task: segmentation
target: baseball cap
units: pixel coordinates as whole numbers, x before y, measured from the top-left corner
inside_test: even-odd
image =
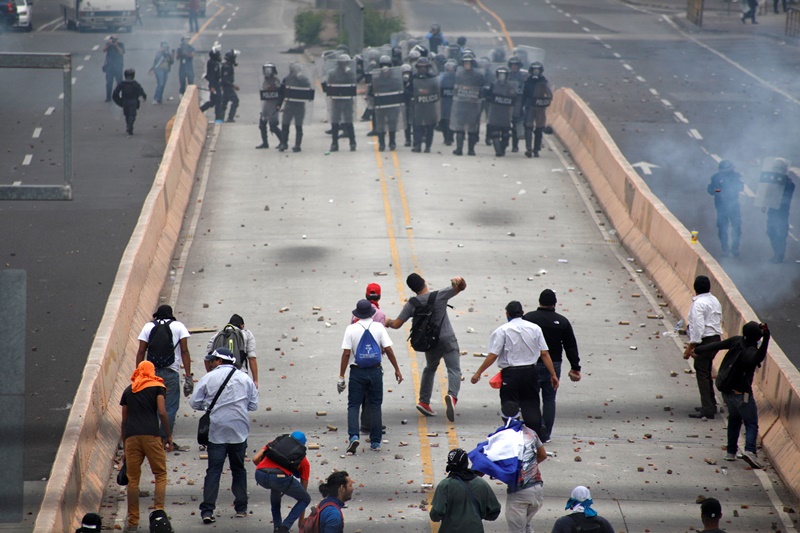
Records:
[[[381,286],[376,283],[369,283],[366,289],[366,295],[367,299],[379,299],[381,295]],[[372,297],[378,297],[376,298],[370,298]]]
[[[205,355],[205,360],[210,361],[217,358],[227,362],[231,363],[235,362],[235,358],[231,351],[226,348],[216,348],[213,353]]]
[[[307,437],[306,436],[303,432],[299,431],[295,431],[291,433],[291,436],[302,444],[305,445],[307,441]]]
[[[425,284],[425,280],[417,273],[413,273],[408,276],[406,281],[407,285],[410,289],[416,293],[422,290]]]
[[[708,518],[717,519],[721,518],[722,511],[720,502],[714,498],[706,498],[701,505],[701,515]]]

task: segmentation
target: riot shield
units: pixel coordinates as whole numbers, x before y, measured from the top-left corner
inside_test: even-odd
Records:
[[[277,114],[279,109],[281,81],[277,75],[266,77],[260,75],[261,83],[259,89],[259,95],[261,107],[261,113],[263,117],[269,119]]]
[[[441,113],[441,118],[449,121],[452,106],[455,84],[456,73],[454,68],[450,70],[444,69],[440,77],[440,83],[441,105],[440,109]]]
[[[314,108],[313,102],[315,95],[315,91],[312,85],[311,81],[300,63],[292,63],[289,67],[289,74],[284,79],[282,85],[284,99],[283,108],[284,120],[288,119],[288,115],[299,116],[302,124],[302,118],[307,117],[312,120]]]
[[[517,88],[516,83],[508,81],[503,82],[495,81],[491,86],[491,91],[488,103],[487,125],[500,128],[510,128],[515,103],[517,99]]]
[[[460,65],[456,72],[455,85],[453,91],[453,101],[450,116],[450,129],[457,132],[475,132],[479,130],[481,111],[481,91],[485,84],[485,77],[483,71],[477,68],[467,69]]]
[[[399,131],[405,129],[404,92],[404,86],[401,67],[396,67],[377,69],[372,72],[372,87],[375,117],[375,130],[379,132]]]
[[[341,56],[323,61],[324,83],[328,104],[329,122],[334,123],[344,123],[348,124],[353,122],[356,93],[356,85],[357,77],[355,60],[343,61]]]
[[[523,69],[527,71],[530,63],[538,61],[544,65],[545,59],[545,51],[542,49],[524,45],[519,45],[514,48],[512,55],[515,55],[521,59],[523,63]]]
[[[754,202],[755,207],[771,209],[778,209],[781,203],[784,191],[786,180],[786,174],[775,172],[774,165],[775,158],[769,157],[764,159],[762,166],[762,171],[760,175]]]
[[[440,114],[440,89],[438,76],[427,78],[414,77],[412,81],[413,93],[413,120],[415,126],[434,126],[438,123]]]

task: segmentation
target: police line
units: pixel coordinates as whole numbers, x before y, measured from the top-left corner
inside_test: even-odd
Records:
[[[556,91],[550,109],[550,120],[556,134],[567,149],[589,183],[604,212],[612,223],[621,242],[654,281],[676,316],[687,314],[694,295],[692,287],[696,275],[706,275],[711,279],[714,294],[722,305],[725,336],[739,334],[744,323],[756,319],[756,315],[731,280],[712,256],[699,244],[691,244],[691,234],[652,192],[625,158],[598,118],[573,90],[563,88]],[[770,344],[768,357],[755,377],[755,395],[759,409],[760,437],[773,466],[796,499],[800,498],[800,433],[791,429],[800,417],[800,371],[789,361],[777,343]]]
[[[121,415],[117,402],[133,371],[137,340],[130,333],[150,319],[149,312],[158,305],[160,292],[168,275],[172,254],[178,239],[184,215],[189,202],[196,168],[204,145],[208,122],[200,110],[196,86],[190,85],[186,90],[177,111],[162,160],[136,226],[122,258],[101,322],[92,345],[45,491],[44,497],[34,526],[34,532],[74,531],[84,513],[95,512],[100,506],[105,486],[110,474],[119,438]]]

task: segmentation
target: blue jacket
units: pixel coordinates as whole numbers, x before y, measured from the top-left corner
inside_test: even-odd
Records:
[[[331,501],[334,505],[327,507],[320,512],[319,525],[319,533],[344,533],[344,521],[341,509],[345,504],[336,497],[330,496],[321,501],[318,508]]]

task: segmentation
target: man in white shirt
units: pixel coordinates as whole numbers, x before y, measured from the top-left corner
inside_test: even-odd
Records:
[[[478,383],[482,373],[496,361],[502,373],[502,384],[500,390],[500,402],[514,401],[520,406],[524,423],[529,428],[533,429],[537,434],[542,431],[539,398],[538,372],[536,364],[540,357],[550,375],[551,384],[554,390],[558,388],[559,382],[541,328],[537,325],[523,319],[524,312],[521,303],[517,301],[511,301],[505,308],[508,322],[499,327],[491,334],[488,347],[489,354],[470,380],[474,384]]]
[[[164,385],[166,389],[165,402],[170,425],[170,431],[174,436],[174,424],[180,401],[180,368],[182,362],[185,372],[184,395],[188,397],[192,393],[194,385],[191,369],[191,359],[187,339],[191,336],[185,325],[174,318],[172,306],[162,304],[153,315],[154,320],[145,324],[138,337],[139,343],[136,359],[136,367],[146,358],[154,362],[156,375],[164,380]],[[172,334],[173,357],[163,366],[154,359],[151,335],[154,328],[159,324],[167,324]],[[173,442],[175,451],[189,451],[188,446],[181,446]],[[161,436],[166,443],[166,433],[162,427]]]
[[[366,299],[361,299],[352,313],[359,320],[346,328],[342,345],[342,354],[337,389],[340,394],[346,389],[345,375],[349,365],[350,371],[348,401],[348,429],[349,441],[347,450],[348,454],[354,454],[359,446],[359,410],[366,395],[371,411],[370,442],[372,451],[381,451],[382,421],[381,407],[383,395],[383,371],[380,363],[384,352],[394,368],[397,384],[401,383],[403,378],[391,346],[393,344],[384,326],[372,319],[377,309]],[[375,343],[361,342],[368,330]]]
[[[692,418],[702,418],[713,419],[717,411],[717,406],[712,375],[713,360],[718,351],[712,351],[701,355],[693,353],[696,346],[720,341],[722,332],[721,325],[722,310],[718,299],[710,293],[710,281],[707,276],[701,275],[696,277],[694,284],[695,296],[688,315],[688,326],[689,342],[685,348],[684,359],[694,358],[694,365],[701,401],[701,407],[695,408],[696,412],[688,414]]]

